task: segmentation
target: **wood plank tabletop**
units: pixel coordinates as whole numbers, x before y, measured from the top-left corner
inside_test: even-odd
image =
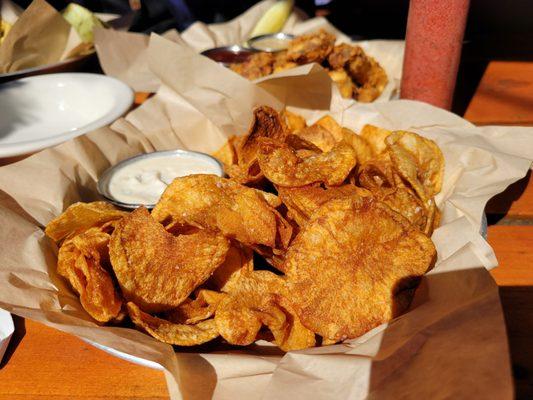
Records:
[[[168,397],[163,373],[135,365],[109,355],[74,337],[55,330],[38,323],[16,317],[16,332],[5,359],[0,366],[0,400],[29,398],[40,399],[58,398],[73,399],[159,399]],[[489,226],[488,241],[493,247],[501,265],[490,272],[499,286],[508,333],[516,385],[517,399],[533,399],[533,341],[530,336],[533,331],[533,251],[533,180],[529,177],[514,185],[487,206],[490,220],[504,224]],[[533,63],[491,62],[464,117],[477,124],[488,124],[533,125]],[[137,94],[135,103],[140,104],[148,98],[148,94]]]

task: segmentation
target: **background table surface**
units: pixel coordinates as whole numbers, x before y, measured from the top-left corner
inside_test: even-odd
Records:
[[[168,398],[165,381],[162,372],[138,366],[111,356],[74,337],[32,321],[15,317],[16,331],[4,360],[0,366],[0,399],[55,398],[81,399],[96,398],[151,399]],[[490,272],[500,287],[500,293],[506,320],[516,385],[517,398],[533,398],[533,250],[533,187],[529,175],[489,202],[487,209],[489,217],[488,241],[493,247],[501,265]],[[491,62],[465,114],[465,118],[476,124],[523,125],[533,126],[533,63],[515,62]],[[146,99],[146,94],[138,94],[135,99],[140,103]]]

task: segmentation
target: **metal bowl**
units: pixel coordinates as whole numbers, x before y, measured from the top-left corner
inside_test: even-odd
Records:
[[[222,163],[215,158],[207,154],[199,152],[183,150],[172,150],[168,151],[158,151],[135,156],[122,161],[107,169],[99,178],[97,184],[97,189],[98,193],[111,203],[119,207],[129,209],[134,209],[143,206],[149,209],[155,207],[155,204],[132,203],[126,203],[118,200],[113,196],[109,190],[109,184],[114,173],[128,165],[135,163],[139,160],[153,158],[174,156],[178,157],[194,155],[194,156],[207,160],[218,168],[217,176],[224,176],[224,169]]]
[[[227,66],[232,63],[238,63],[246,61],[253,53],[257,52],[256,50],[237,45],[233,45],[231,46],[218,47],[205,50],[201,54],[215,61]]]
[[[268,52],[277,52],[282,51],[287,49],[289,42],[293,40],[296,37],[293,35],[280,32],[273,34],[267,34],[256,36],[248,40],[248,46],[252,49],[259,51]],[[275,47],[264,46],[260,47],[259,45],[262,41],[264,42],[268,40],[274,41],[285,46],[274,48]]]

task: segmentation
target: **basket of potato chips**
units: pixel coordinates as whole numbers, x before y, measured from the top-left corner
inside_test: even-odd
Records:
[[[457,116],[422,103],[405,101],[350,106],[340,110],[335,98],[321,109],[315,99],[299,98],[296,88],[323,82],[324,69],[297,79],[277,80],[286,92],[252,83],[192,52],[185,54],[172,43],[156,35],[150,40],[151,68],[164,84],[156,95],[112,125],[0,169],[0,221],[5,228],[0,233],[0,307],[22,317],[31,318],[111,349],[160,364],[165,369],[171,397],[286,399],[304,397],[323,399],[438,395],[444,397],[510,396],[512,386],[504,323],[496,286],[486,270],[498,264],[493,251],[479,232],[485,201],[528,172],[533,144],[529,129],[516,127],[475,127]],[[141,207],[132,212],[118,209],[102,200],[96,189],[96,180],[110,166],[138,153],[183,148],[216,155],[224,164],[227,176],[193,175],[173,180],[152,211]],[[318,86],[324,99],[331,95],[331,87]]]

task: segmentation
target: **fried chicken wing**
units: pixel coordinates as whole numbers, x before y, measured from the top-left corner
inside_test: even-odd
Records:
[[[305,64],[314,62],[321,63],[326,59],[333,49],[336,37],[322,29],[320,31],[295,38],[289,45],[287,52],[287,58],[289,61],[293,61],[299,64]]]

